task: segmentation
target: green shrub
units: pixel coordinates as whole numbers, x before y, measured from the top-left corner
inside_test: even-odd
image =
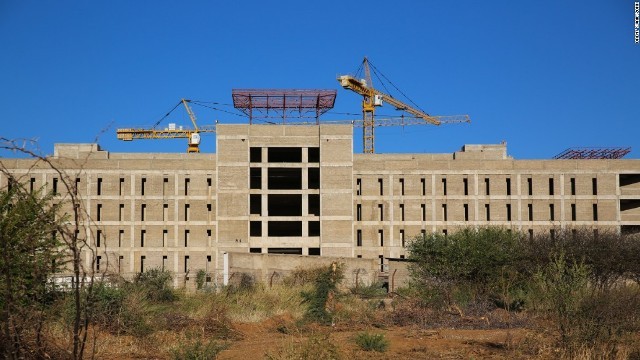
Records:
[[[536,282],[534,291],[540,298],[544,307],[549,311],[553,313],[561,336],[561,341],[564,345],[569,342],[579,313],[581,304],[587,295],[589,270],[587,266],[582,263],[569,262],[565,259],[564,254],[559,254],[543,269],[538,272],[535,277]]]
[[[200,269],[196,274],[196,286],[197,290],[201,290],[203,288],[206,278],[206,272],[202,269]]]
[[[305,319],[312,321],[316,321],[323,324],[331,324],[333,319],[333,312],[331,308],[333,304],[328,304],[328,301],[335,302],[335,298],[337,287],[344,277],[342,264],[333,263],[323,271],[319,273],[314,283],[313,290],[302,292],[303,301],[307,304],[307,309],[305,313]],[[329,311],[326,309],[330,307]]]
[[[384,352],[388,349],[389,341],[385,338],[383,334],[377,334],[366,332],[362,332],[357,335],[355,339],[356,344],[364,351],[371,351]]]
[[[134,285],[138,288],[143,290],[149,300],[159,302],[173,302],[177,297],[172,286],[172,276],[170,272],[163,269],[154,268],[144,272],[137,274],[134,280]]]
[[[465,302],[492,299],[497,299],[504,303],[512,302],[517,290],[523,287],[528,278],[522,262],[523,251],[521,234],[497,227],[487,227],[478,229],[466,228],[447,236],[435,233],[417,237],[409,245],[409,258],[412,262],[409,268],[415,286],[422,292],[424,300],[432,304],[451,305],[457,299]]]

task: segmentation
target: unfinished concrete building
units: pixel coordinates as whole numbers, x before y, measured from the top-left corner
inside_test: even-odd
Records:
[[[368,258],[383,275],[388,259],[406,257],[406,245],[411,238],[433,232],[450,233],[461,227],[497,225],[531,234],[581,228],[632,233],[640,231],[640,159],[565,160],[516,160],[507,155],[506,145],[466,145],[453,154],[353,154],[353,127],[346,125],[217,125],[217,154],[110,153],[93,144],[56,144],[52,161],[69,175],[91,221],[84,235],[97,254],[94,267],[129,276],[150,268],[165,268],[175,273],[177,284],[204,269],[212,282],[221,282],[225,253],[262,254],[295,254],[311,257]],[[43,187],[58,194],[60,201],[65,199],[58,173],[43,164],[33,167],[34,160],[2,158],[0,163],[32,188]],[[0,174],[0,187],[9,186],[7,177]],[[86,266],[92,266],[91,257],[87,251]]]

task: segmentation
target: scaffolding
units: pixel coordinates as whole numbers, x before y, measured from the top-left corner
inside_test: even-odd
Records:
[[[621,159],[631,151],[631,147],[577,147],[567,149],[554,157],[554,159]]]

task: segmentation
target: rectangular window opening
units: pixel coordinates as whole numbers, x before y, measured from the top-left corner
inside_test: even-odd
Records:
[[[308,236],[312,237],[316,237],[320,236],[320,221],[309,221],[308,224]]]
[[[532,178],[527,178],[528,188],[528,195],[531,196],[532,196],[533,190],[533,185]]]
[[[189,240],[190,234],[190,230],[184,230],[184,246],[187,247],[188,247]]]
[[[379,221],[384,221],[384,208],[383,204],[378,204],[379,216]]]
[[[378,232],[379,246],[384,246],[384,231],[381,229],[379,229]]]
[[[145,245],[145,240],[146,230],[141,230],[140,235],[140,247],[144,247]]]
[[[553,178],[549,178],[549,195],[553,196],[554,194],[554,180]]]
[[[425,178],[421,178],[421,195],[424,196],[426,195],[426,180]]]
[[[361,247],[362,245],[362,230],[358,229],[356,232],[356,246]]]
[[[511,210],[511,204],[506,204],[507,221],[512,221]]]
[[[384,195],[383,186],[383,180],[382,178],[378,178],[379,188],[379,195],[382,196]]]
[[[555,213],[554,204],[549,204],[549,217],[550,221],[555,221]]]
[[[123,196],[124,194],[124,184],[125,180],[124,178],[120,178],[119,181],[119,196]]]
[[[446,178],[443,178],[442,181],[443,195],[446,196],[447,194],[447,185]]]
[[[319,163],[320,161],[320,151],[319,147],[312,147],[308,148],[308,162],[311,163]]]
[[[405,185],[404,178],[400,178],[402,179],[399,179],[400,187],[400,195],[405,195]]]
[[[576,179],[572,177],[571,179],[570,177],[570,191],[571,195],[575,196],[576,194]]]
[[[361,178],[357,178],[356,181],[356,194],[357,196],[361,196],[362,194],[362,183]]]
[[[464,221],[469,221],[469,209],[468,204],[463,204],[464,216]]]
[[[184,196],[188,196],[189,192],[190,178],[185,178],[184,183]]]
[[[528,219],[529,221],[533,221],[533,205],[531,204],[529,204],[527,205],[528,209]]]
[[[261,189],[262,179],[261,172],[262,174],[262,169],[260,168],[250,168],[250,189]]]
[[[511,195],[511,180],[510,178],[506,178],[506,195],[509,196]]]
[[[312,247],[308,248],[308,255],[311,256],[320,256],[321,254],[320,248],[318,247]]]
[[[491,220],[490,211],[490,204],[485,204],[486,220],[486,221],[490,221]]]
[[[260,221],[250,221],[250,236],[257,237],[261,237],[262,235],[262,222]]]
[[[318,168],[308,168],[308,189],[319,189],[320,187],[320,169]]]
[[[463,178],[463,188],[464,194],[465,196],[469,195],[468,188],[468,178]]]
[[[490,194],[490,180],[489,178],[485,178],[485,193],[488,197]]]
[[[97,194],[98,196],[102,195],[102,184],[103,180],[102,178],[98,178],[97,181]]]
[[[262,206],[262,195],[258,194],[250,194],[250,214],[257,215],[262,215],[262,210],[261,212]]]
[[[250,147],[250,162],[253,163],[258,163],[262,162],[262,148],[258,147]]]
[[[405,221],[405,208],[404,204],[400,204],[399,207],[400,207],[401,221]]]
[[[598,195],[598,191],[597,178],[593,177],[595,178],[592,178],[592,195]]]
[[[302,148],[298,147],[269,147],[267,150],[268,163],[302,163]]]
[[[576,221],[577,215],[576,204],[571,204],[571,219],[572,221]]]
[[[273,237],[298,237],[302,236],[302,221],[268,221],[268,236]]]
[[[593,209],[593,221],[598,221],[598,204],[594,204],[592,205]]]
[[[147,179],[143,177],[141,180],[141,196],[144,196],[145,194],[145,189],[146,181]]]
[[[302,194],[268,194],[268,199],[267,203],[269,216],[302,216]]]
[[[446,204],[442,204],[442,211],[443,221],[447,221],[447,206]]]
[[[356,221],[361,221],[362,219],[362,205],[360,204],[356,204]]]
[[[318,194],[309,194],[308,197],[308,214],[316,216],[320,216],[320,195]]]
[[[302,168],[268,168],[268,189],[283,190],[302,190]]]

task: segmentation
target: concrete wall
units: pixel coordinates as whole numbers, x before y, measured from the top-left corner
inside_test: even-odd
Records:
[[[282,279],[296,270],[328,266],[334,262],[340,264],[344,264],[344,272],[345,278],[342,285],[346,287],[352,287],[356,285],[356,281],[360,285],[368,285],[373,283],[378,280],[379,268],[375,260],[354,258],[322,256],[323,257],[277,254],[261,254],[239,253],[233,252],[229,254],[229,268],[231,280],[243,273],[251,274],[258,280],[268,284],[282,281]]]

